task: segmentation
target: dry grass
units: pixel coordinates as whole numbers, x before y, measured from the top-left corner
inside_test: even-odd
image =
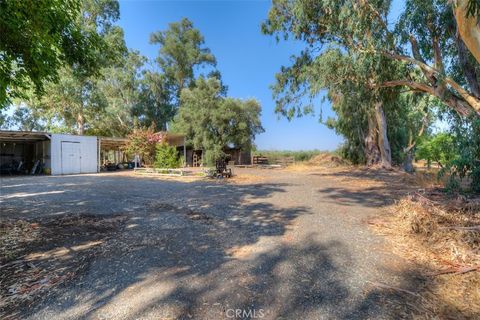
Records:
[[[418,265],[426,276],[429,290],[423,294],[429,304],[427,308],[435,317],[472,319],[480,317],[480,199],[467,199],[463,197],[447,197],[444,193],[433,190],[422,194],[418,193],[405,197],[389,209],[389,216],[383,219],[372,222],[377,231],[387,236],[390,241],[395,252]]]
[[[225,180],[227,181],[227,182],[240,185],[247,185],[265,182],[266,178],[265,177],[252,174],[245,173],[237,174],[236,175],[234,171],[234,175],[230,178]]]
[[[114,173],[107,173],[121,176],[125,176],[138,179],[150,179],[170,181],[175,181],[187,183],[198,182],[196,181],[208,179],[203,175],[199,175],[201,174],[196,175],[178,176],[173,176],[161,175],[145,173],[138,174],[132,171],[122,171]]]
[[[323,152],[314,157],[307,161],[297,162],[287,167],[286,170],[299,172],[306,171],[316,170],[317,171],[323,171],[333,169],[340,169],[353,168],[349,162],[331,153]]]

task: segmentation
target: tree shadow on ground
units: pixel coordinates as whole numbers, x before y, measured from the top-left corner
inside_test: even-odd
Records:
[[[59,217],[46,217],[39,219],[6,219],[0,215],[0,298],[0,318],[4,318],[11,313],[20,305],[33,302],[47,290],[67,281],[74,275],[82,272],[103,243],[116,232],[124,219],[122,216],[115,216],[101,217],[93,215],[82,215],[72,214]]]
[[[285,184],[234,185],[208,182],[186,183],[153,179],[134,179],[122,177],[72,176],[61,179],[54,177],[41,177],[42,182],[17,181],[13,179],[2,186],[1,202],[2,214],[11,218],[46,219],[54,216],[59,218],[73,215],[80,211],[89,214],[108,217],[110,212],[127,216],[129,222],[121,236],[108,243],[102,244],[103,255],[96,258],[91,268],[99,272],[83,287],[73,289],[80,296],[92,296],[92,302],[97,305],[115,296],[115,292],[132,285],[149,269],[187,268],[192,275],[201,276],[214,270],[230,259],[226,251],[231,248],[255,243],[262,236],[282,235],[291,221],[307,210],[303,208],[278,208],[261,200],[272,194],[285,192]],[[42,255],[51,245],[39,246],[37,255]],[[73,233],[72,243],[77,243],[73,238],[86,239]],[[62,302],[64,306],[76,302],[67,300]],[[52,293],[52,301],[60,297]],[[126,276],[120,273],[126,269]],[[57,246],[65,246],[62,241]],[[120,270],[121,265],[128,267]]]
[[[377,287],[369,292],[362,292],[368,277],[360,278],[354,276],[355,266],[348,244],[331,240],[319,240],[314,233],[307,235],[300,241],[292,241],[286,235],[299,215],[313,214],[308,208],[275,205],[267,199],[289,191],[290,184],[266,183],[239,185],[210,182],[186,183],[153,179],[136,179],[114,176],[78,176],[55,180],[61,182],[41,186],[44,191],[64,191],[38,194],[38,186],[28,186],[22,192],[30,196],[31,202],[23,202],[14,197],[19,191],[14,187],[4,189],[1,206],[16,208],[28,216],[50,216],[58,214],[58,206],[66,202],[74,202],[62,214],[69,215],[74,209],[102,216],[110,212],[128,217],[123,230],[113,238],[102,244],[99,255],[89,262],[87,270],[68,283],[51,292],[36,306],[22,308],[22,318],[41,319],[249,319],[255,318],[274,319],[314,319],[329,318],[348,319],[369,318],[394,319],[409,312],[409,308],[404,302],[407,298],[395,291]],[[418,279],[409,272],[397,275],[403,288],[415,288]],[[42,203],[31,208],[32,202]]]
[[[379,169],[353,169],[322,173],[313,173],[314,176],[335,178],[339,182],[336,186],[324,188],[317,190],[333,202],[346,206],[353,206],[360,205],[360,206],[377,208],[389,205],[402,197],[409,192],[415,190],[415,188],[411,181],[411,177],[402,172]]]

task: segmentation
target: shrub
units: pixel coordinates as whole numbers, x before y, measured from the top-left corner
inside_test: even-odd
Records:
[[[441,132],[443,133],[438,133],[420,142],[417,148],[416,154],[416,158],[419,159],[426,160],[429,164],[434,161],[442,168],[450,165],[457,155],[455,148],[454,139],[453,135],[449,133]]]
[[[453,177],[459,177],[460,179],[469,178],[471,192],[480,193],[480,119],[475,115],[474,115],[463,121],[460,125],[455,126],[453,130],[455,135],[457,157],[451,162],[450,170]]]
[[[458,181],[466,179],[472,192],[480,193],[480,119],[476,115],[466,118],[459,118],[452,121],[450,133],[439,133],[428,139],[421,142],[418,147],[416,155],[418,159],[425,159],[429,161],[436,161],[442,169],[438,172],[440,177],[444,175],[448,176],[447,190],[452,191],[458,191],[462,185]]]
[[[165,143],[159,143],[156,147],[155,168],[176,168],[180,166],[179,154],[176,148]]]
[[[153,125],[148,128],[136,128],[132,133],[127,136],[128,141],[123,149],[129,156],[139,155],[144,163],[150,166],[154,161],[156,149],[157,144],[163,141],[165,135],[156,134]]]

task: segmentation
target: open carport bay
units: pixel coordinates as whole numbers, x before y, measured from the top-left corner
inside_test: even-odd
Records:
[[[28,174],[48,174],[57,175],[66,174],[89,173],[97,172],[98,168],[97,137],[80,136],[63,134],[54,134],[43,132],[7,131],[0,131],[0,175],[7,175],[5,176]]]
[[[49,173],[51,169],[51,148],[50,141],[51,137],[48,133],[40,132],[22,132],[0,131],[0,175],[5,175],[37,173]]]

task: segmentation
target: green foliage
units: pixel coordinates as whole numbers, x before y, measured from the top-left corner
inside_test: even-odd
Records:
[[[150,38],[150,43],[160,45],[158,56],[156,62],[161,72],[146,70],[143,77],[139,83],[139,98],[138,103],[133,109],[133,114],[143,126],[155,125],[157,130],[167,130],[167,125],[175,116],[179,107],[181,89],[195,86],[195,76],[200,68],[216,66],[216,59],[208,48],[204,46],[204,38],[198,29],[194,28],[193,23],[184,17],[181,21],[169,24],[168,30],[153,32]],[[219,71],[210,74],[220,79]]]
[[[123,148],[124,151],[131,156],[139,155],[145,164],[150,165],[154,163],[156,151],[156,147],[158,143],[162,142],[164,137],[159,135],[155,134],[155,129],[153,126],[148,128],[143,127],[134,129],[132,133],[127,136],[128,140],[127,144]]]
[[[471,16],[478,17],[480,18],[480,0],[469,0],[467,6],[467,17]]]
[[[446,132],[438,133],[422,140],[418,145],[416,155],[418,159],[437,162],[441,168],[439,176],[447,175],[449,176],[447,188],[452,191],[458,191],[461,185],[460,181],[466,181],[473,192],[480,193],[480,120],[475,114],[465,119],[454,115],[450,120],[451,132]]]
[[[450,171],[453,177],[458,177],[461,179],[468,178],[470,183],[470,187],[473,192],[480,193],[480,119],[475,115],[473,115],[467,119],[458,119],[458,121],[453,127],[453,133],[456,146],[455,150],[457,155],[451,162]]]
[[[204,47],[204,38],[198,29],[194,28],[193,24],[188,18],[183,18],[181,21],[169,24],[169,28],[164,31],[159,31],[151,34],[150,43],[160,45],[159,55],[156,60],[159,66],[172,86],[178,99],[182,89],[193,85],[195,79],[194,74],[195,68],[202,66],[216,66],[216,60],[214,56],[208,48]]]
[[[94,74],[99,62],[93,52],[100,51],[103,47],[102,41],[96,29],[83,29],[81,22],[82,14],[80,1],[76,0],[8,0],[0,2],[0,32],[1,36],[0,47],[0,108],[8,104],[12,98],[23,97],[26,91],[33,87],[37,94],[42,93],[46,81],[56,81],[58,77],[58,70],[65,64],[74,66],[85,75]]]
[[[274,163],[279,160],[290,157],[294,158],[296,162],[307,161],[311,159],[323,151],[317,150],[308,150],[290,151],[286,150],[282,151],[264,150],[257,150],[252,153],[254,155],[259,155],[266,156],[270,162]]]
[[[380,100],[388,125],[387,134],[394,163],[401,163],[414,148],[416,142],[423,133],[428,132],[428,124],[433,122],[433,110],[443,105],[463,115],[476,106],[474,102],[478,95],[480,67],[469,53],[465,53],[457,38],[451,3],[444,0],[406,0],[404,11],[395,25],[388,21],[391,1],[275,0],[262,27],[264,33],[276,36],[277,40],[293,38],[306,44],[305,49],[293,59],[291,66],[281,67],[272,90],[276,103],[276,112],[290,119],[313,111],[315,98],[327,91],[326,98],[330,101],[336,116],[326,120],[325,124],[346,138],[341,150],[341,154],[355,163],[364,163],[370,150],[372,136],[378,135],[372,128],[373,105]],[[409,87],[410,91],[399,90],[401,86]],[[473,94],[467,99],[468,87]],[[479,1],[472,0],[471,5]]]
[[[155,166],[157,168],[176,168],[180,166],[179,154],[175,146],[170,146],[166,143],[158,143],[156,147]]]
[[[73,66],[66,65],[59,70],[57,81],[48,83],[45,88],[45,93],[42,97],[28,96],[29,108],[40,110],[49,122],[57,122],[62,126],[72,129],[76,127],[78,134],[127,133],[131,128],[118,130],[117,121],[110,123],[104,122],[104,116],[114,114],[116,119],[122,120],[123,112],[117,108],[115,99],[119,96],[129,94],[125,84],[121,82],[121,72],[114,72],[128,63],[128,56],[124,40],[123,29],[112,24],[119,18],[119,11],[118,2],[113,0],[86,0],[82,2],[81,14],[77,22],[82,33],[96,33],[102,45],[89,53],[95,62],[96,73],[90,74],[85,72],[90,66],[88,60]],[[113,105],[114,110],[108,113],[104,112]],[[117,86],[117,90],[111,90],[110,84]]]
[[[433,161],[437,163],[441,168],[445,168],[446,166],[450,166],[457,156],[455,143],[453,134],[442,132],[431,136],[431,137],[424,139],[418,144],[416,154],[416,158],[419,160],[426,160],[429,164]]]
[[[367,18],[367,11],[351,1],[337,2],[327,0],[319,1],[274,1],[267,20],[263,26],[263,31],[268,34],[291,36],[308,44],[305,50],[295,58],[291,66],[282,68],[277,75],[273,91],[276,103],[276,111],[289,119],[313,112],[313,100],[327,90],[326,100],[328,99],[336,116],[326,120],[325,124],[346,138],[342,150],[342,155],[354,163],[366,163],[367,154],[375,151],[372,146],[377,140],[366,146],[367,137],[372,136],[369,141],[381,135],[374,133],[376,126],[380,126],[375,119],[375,106],[379,101],[383,102],[383,111],[387,118],[395,119],[398,115],[396,105],[401,92],[397,88],[375,87],[371,83],[379,83],[403,71],[402,65],[385,57],[381,54],[368,50],[359,50],[358,42],[365,46],[382,46],[388,48],[392,43],[391,35],[384,32],[382,20]],[[381,14],[388,12],[389,2],[382,3],[375,1],[375,7]],[[394,155],[399,155],[403,145],[394,141],[393,145],[396,149],[392,150]],[[387,128],[388,139],[396,136],[391,134],[391,126]],[[319,50],[323,44],[328,44],[323,50]],[[384,145],[378,140],[378,148]]]
[[[118,57],[119,61],[117,64],[102,69],[102,77],[97,81],[96,86],[104,102],[100,112],[95,113],[90,119],[89,124],[88,134],[121,137],[126,136],[132,129],[136,120],[136,116],[141,116],[141,112],[137,114],[135,110],[144,110],[148,102],[142,99],[142,90],[140,89],[143,79],[143,68],[146,58],[142,56],[136,51],[130,51],[126,54]],[[150,126],[151,124],[140,123],[141,125]]]
[[[165,75],[157,72],[150,71],[146,71],[143,78],[140,82],[139,102],[133,110],[134,116],[138,118],[140,122],[143,126],[148,126],[155,125],[157,130],[166,130],[166,124],[173,119],[176,109],[173,104],[170,86],[168,80]]]
[[[26,131],[42,131],[46,129],[46,126],[43,121],[43,117],[41,113],[34,109],[31,109],[21,105],[19,105],[14,111],[10,119],[9,119],[11,123],[13,123],[17,126],[19,130]]]
[[[215,78],[206,79],[201,77],[196,80],[194,87],[182,90],[181,99],[181,106],[173,124],[173,130],[186,134],[188,141],[197,149],[203,149],[205,153],[204,160],[209,165],[214,164],[215,160],[223,156],[225,148],[231,146],[249,149],[256,134],[263,132],[260,120],[261,107],[256,100],[239,100],[222,96],[222,86],[219,80]]]

